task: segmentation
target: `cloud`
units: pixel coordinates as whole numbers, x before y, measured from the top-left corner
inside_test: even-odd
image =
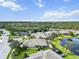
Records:
[[[23,8],[22,7],[22,6],[15,3],[16,2],[13,2],[17,0],[0,0],[0,6],[8,8],[12,10],[13,11],[21,11],[25,9]]]
[[[40,3],[36,3],[37,6],[40,7],[44,7],[44,5]]]
[[[48,11],[44,13],[42,17],[39,18],[43,21],[78,21],[79,19],[79,10],[65,11],[67,10],[54,10],[52,11]]]
[[[44,7],[43,0],[36,0],[38,1],[34,4],[37,5],[39,7]]]
[[[0,3],[4,2],[4,0],[0,0]]]

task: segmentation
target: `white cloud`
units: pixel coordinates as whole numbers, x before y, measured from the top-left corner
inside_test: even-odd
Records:
[[[34,4],[37,5],[39,7],[44,7],[43,0],[36,0],[38,1]]]
[[[16,0],[0,0],[0,6],[8,8],[12,10],[12,11],[16,11],[23,10],[25,9],[21,7],[23,6],[16,4],[14,1]]]
[[[0,0],[0,3],[4,2],[4,0]]]
[[[40,7],[44,7],[44,5],[40,3],[36,3],[37,6]]]
[[[43,21],[75,21],[79,20],[79,10],[73,10],[68,12],[64,10],[54,10],[56,11],[51,11],[45,12],[41,18],[39,18]]]

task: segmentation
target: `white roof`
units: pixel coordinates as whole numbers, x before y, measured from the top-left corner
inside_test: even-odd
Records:
[[[32,36],[33,34],[36,38],[43,37],[41,38],[46,38],[50,36],[52,32],[53,31],[49,31],[45,32],[39,32],[31,34]]]

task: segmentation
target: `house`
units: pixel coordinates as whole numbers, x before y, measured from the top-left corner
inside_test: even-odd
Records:
[[[46,38],[45,34],[42,32],[39,32],[31,34],[32,35],[36,38],[40,39],[39,38],[41,39]]]
[[[41,51],[34,54],[27,58],[24,59],[64,59],[64,58],[54,52],[55,51],[49,50],[45,50],[47,51]]]
[[[41,39],[33,38],[35,39],[31,39],[24,41],[22,45],[20,46],[25,47],[34,47],[38,45],[41,46],[47,46],[46,40],[45,39]]]
[[[29,34],[26,32],[16,32],[14,33],[18,36],[23,36]]]
[[[70,35],[70,31],[68,30],[63,30],[59,32],[60,34],[69,35]]]
[[[39,32],[31,34],[32,35],[36,38],[42,39],[50,37],[52,33],[52,31],[47,31],[45,32]]]

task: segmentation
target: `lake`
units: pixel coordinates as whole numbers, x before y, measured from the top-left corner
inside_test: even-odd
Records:
[[[79,56],[79,39],[78,39],[74,37],[74,38],[69,39],[65,38],[62,40],[60,44],[64,47],[65,47],[71,51],[72,53]]]

